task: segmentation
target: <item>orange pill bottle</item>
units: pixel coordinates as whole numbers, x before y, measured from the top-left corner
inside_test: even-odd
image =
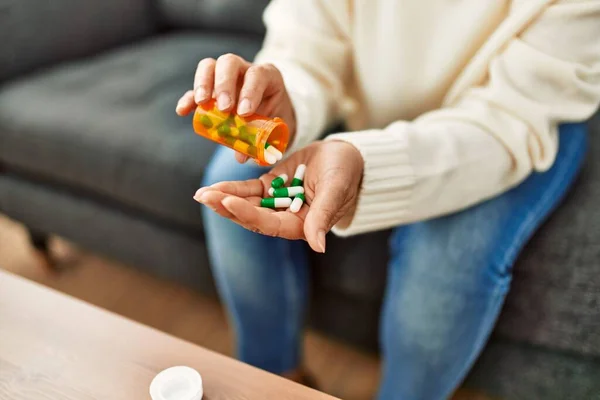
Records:
[[[212,100],[198,106],[193,117],[193,128],[196,133],[208,139],[233,149],[254,159],[258,165],[268,166],[274,163],[266,148],[272,146],[282,153],[286,150],[289,139],[289,131],[287,126],[281,118],[268,118],[256,114],[246,117],[240,117],[235,112],[228,113],[220,112],[216,106],[216,100]]]

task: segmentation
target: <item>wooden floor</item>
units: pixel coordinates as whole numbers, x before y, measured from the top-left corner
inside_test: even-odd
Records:
[[[53,238],[51,249],[62,270],[59,274],[49,272],[29,245],[24,228],[0,214],[0,267],[63,292],[145,324],[227,355],[232,355],[232,343],[226,319],[220,306],[217,302],[174,284],[160,280],[114,261],[97,256],[76,247],[59,238]],[[306,336],[306,367],[317,377],[321,390],[343,399],[371,399],[375,394],[379,377],[379,361],[375,356],[362,353],[309,331]],[[453,400],[485,400],[476,394],[459,392]]]

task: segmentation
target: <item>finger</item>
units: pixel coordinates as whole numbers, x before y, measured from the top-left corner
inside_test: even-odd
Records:
[[[249,157],[243,154],[236,151],[235,153],[235,157],[238,162],[242,164],[246,163],[248,161]]]
[[[206,186],[198,189],[193,196],[194,200],[199,201],[199,200],[203,193],[209,190],[210,190],[210,186]]]
[[[222,200],[223,206],[244,226],[248,229],[260,232],[269,236],[275,236],[290,239],[301,239],[304,237],[303,232],[303,220],[296,215],[286,211],[280,212],[272,212],[272,210],[258,207],[249,202],[234,196],[229,196]]]
[[[233,219],[236,217],[226,210],[221,203],[223,199],[229,195],[217,190],[209,190],[196,197],[195,195],[194,199],[200,203],[208,207],[218,214],[226,218]]]
[[[222,217],[227,218],[240,225],[244,227],[244,225],[232,214],[223,206],[222,201],[229,195],[219,191],[214,190],[210,190],[203,195],[198,198],[194,197],[198,202],[209,208],[216,213]],[[256,205],[260,205],[261,197],[252,197],[247,199],[251,204]],[[266,209],[267,212],[276,212],[270,209]]]
[[[212,185],[200,188],[194,195],[194,199],[198,201],[198,200],[204,192],[216,190],[232,195],[243,198],[254,197],[262,197],[267,195],[268,190],[271,186],[272,180],[278,177],[271,172],[263,175],[257,179],[255,179],[244,181],[225,181],[216,183]]]
[[[215,74],[216,59],[206,58],[199,62],[195,75],[194,82],[194,101],[198,104],[208,101],[212,96]]]
[[[214,88],[216,96],[218,109],[222,111],[230,111],[235,103],[236,99],[238,81],[240,76],[245,73],[249,66],[247,62],[240,57],[232,54],[225,54],[227,55],[220,56],[216,63],[215,70],[215,81]]]
[[[249,67],[244,76],[244,82],[240,92],[240,97],[237,112],[239,115],[244,116],[254,114],[261,103],[264,94],[267,87],[270,83],[274,75],[273,68],[272,66],[265,64],[253,65]]]
[[[255,112],[256,114],[268,116],[273,115],[275,111],[279,106],[282,100],[276,96],[272,96],[270,97],[264,97]],[[266,96],[266,90],[265,93]]]
[[[189,90],[180,98],[177,104],[176,109],[176,113],[180,116],[184,116],[188,114],[197,106],[194,102],[194,91]]]
[[[194,200],[200,203],[208,206],[224,216],[230,218],[231,216],[217,210],[222,207],[221,203],[223,199],[231,195],[215,189],[209,187],[199,195],[194,195]],[[263,197],[255,196],[245,198],[241,198],[244,200],[255,206],[260,206],[261,201]],[[267,212],[275,212],[275,210],[271,209],[266,209]]]
[[[326,248],[325,237],[326,233],[330,230],[335,222],[334,219],[343,205],[346,189],[343,185],[321,182],[315,191],[315,196],[310,205],[304,226],[304,233],[308,242],[312,249],[318,252],[324,253]]]
[[[229,195],[219,191],[214,190],[210,190],[197,199],[198,202],[206,206],[219,215],[225,218],[227,218],[238,224],[243,226],[243,224],[232,214],[222,205],[222,201]],[[260,197],[253,197],[248,199],[252,204],[260,204]],[[274,210],[267,210],[270,211]]]
[[[211,190],[217,190],[227,194],[243,198],[254,197],[262,197],[265,193],[265,187],[263,182],[259,179],[252,179],[254,180],[240,181],[226,181],[217,183],[210,186]]]

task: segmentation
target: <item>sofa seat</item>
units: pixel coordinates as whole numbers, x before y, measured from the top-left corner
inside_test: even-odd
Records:
[[[194,134],[190,118],[180,118],[175,115],[175,106],[178,99],[192,85],[195,68],[199,60],[205,57],[217,57],[226,52],[234,52],[251,59],[262,43],[251,35],[247,38],[226,34],[200,32],[192,33],[184,32],[160,36],[87,59],[61,65],[0,87],[0,162],[9,170],[33,178],[82,191],[195,231],[202,231],[199,208],[191,197],[200,184],[202,172],[216,147],[213,143]]]

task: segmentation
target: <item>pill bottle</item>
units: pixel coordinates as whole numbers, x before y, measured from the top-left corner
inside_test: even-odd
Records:
[[[193,117],[193,128],[196,133],[208,139],[233,149],[254,159],[258,165],[266,166],[275,163],[269,159],[265,147],[273,146],[281,153],[285,152],[289,139],[289,131],[287,126],[281,118],[268,118],[256,114],[246,117],[240,117],[235,112],[227,113],[221,112],[216,106],[216,101],[213,99],[208,102],[198,106]]]

